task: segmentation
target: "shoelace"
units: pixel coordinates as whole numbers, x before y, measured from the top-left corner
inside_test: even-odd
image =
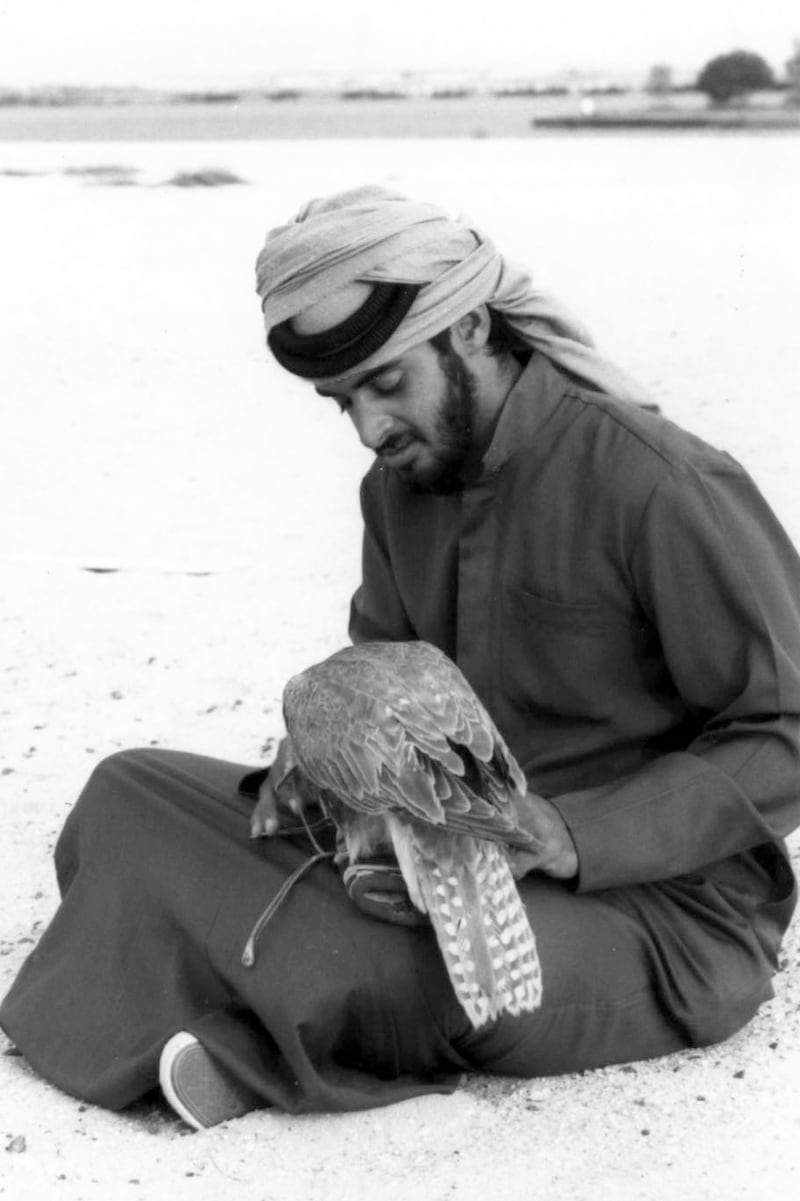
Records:
[[[308,838],[316,852],[302,863],[286,880],[256,921],[245,944],[241,959],[243,966],[252,967],[255,961],[255,944],[266,926],[274,916],[294,886],[309,869],[321,861],[333,859],[336,852],[323,850],[314,835],[301,807],[299,813]]]

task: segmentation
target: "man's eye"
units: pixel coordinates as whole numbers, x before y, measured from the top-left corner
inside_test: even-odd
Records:
[[[402,383],[402,373],[399,371],[393,371],[377,377],[372,382],[372,386],[375,392],[381,396],[387,396],[395,394],[399,390]]]
[[[351,402],[349,398],[342,396],[336,396],[334,399],[339,409],[340,413],[344,414],[348,412],[351,407]]]

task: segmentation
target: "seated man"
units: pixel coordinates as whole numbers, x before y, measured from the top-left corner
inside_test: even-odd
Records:
[[[310,813],[303,822],[276,799],[286,744],[274,772],[167,751],[126,751],[100,764],[68,819],[55,855],[63,904],[0,1008],[0,1022],[37,1071],[76,1096],[119,1109],[158,1085],[185,1120],[199,1127],[269,1104],[294,1112],[378,1106],[429,1090],[451,1090],[464,1069],[528,1077],[636,1060],[724,1039],[743,1026],[770,996],[781,939],[796,904],[795,883],[782,839],[800,822],[800,561],[750,477],[733,460],[648,409],[637,386],[597,353],[579,324],[477,233],[434,208],[373,187],[310,203],[291,224],[271,231],[256,268],[270,348],[280,363],[338,403],[376,458],[363,483],[363,577],[352,604],[352,640],[427,640],[455,660],[488,709],[525,772],[528,788],[518,816],[542,849],[515,864],[542,963],[543,999],[539,1009],[472,1028],[457,1004],[429,927],[408,924],[402,897],[360,885],[352,901],[334,867],[320,860],[297,882],[261,935],[253,966],[242,964],[242,948],[260,913],[309,857],[308,829],[327,846],[331,832]]]

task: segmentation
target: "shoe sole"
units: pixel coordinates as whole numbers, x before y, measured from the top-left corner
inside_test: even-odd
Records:
[[[221,1069],[199,1041],[187,1032],[181,1031],[169,1039],[162,1051],[159,1067],[159,1083],[165,1098],[176,1113],[189,1125],[199,1131],[242,1116],[259,1106],[260,1099]]]

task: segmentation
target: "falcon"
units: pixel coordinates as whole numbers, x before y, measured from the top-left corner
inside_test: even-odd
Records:
[[[515,1015],[538,1008],[542,994],[541,972],[535,939],[510,868],[508,847],[532,849],[537,842],[516,823],[515,798],[526,795],[526,778],[489,715],[457,666],[441,650],[423,641],[362,643],[342,650],[289,680],[283,694],[284,716],[303,796],[316,789],[320,805],[337,827],[351,866],[390,854],[395,857],[413,906],[429,917],[457,998],[475,1028],[504,1013]]]

